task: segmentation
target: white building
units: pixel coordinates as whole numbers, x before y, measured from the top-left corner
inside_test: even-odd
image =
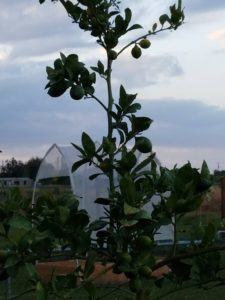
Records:
[[[34,182],[33,179],[26,177],[4,177],[0,178],[0,184],[4,185],[2,186],[14,187],[18,186],[23,187],[21,186],[27,187],[32,186]]]

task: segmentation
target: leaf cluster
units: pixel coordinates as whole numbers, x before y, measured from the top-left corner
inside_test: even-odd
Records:
[[[71,54],[66,57],[62,52],[59,58],[54,61],[54,67],[47,67],[46,69],[49,81],[47,85],[46,84],[46,89],[48,89],[48,94],[53,97],[58,97],[64,94],[67,89],[70,89],[70,94],[71,98],[75,100],[79,100],[84,97],[95,92],[93,85],[95,83],[96,79],[95,73],[90,73],[83,63],[79,61],[79,57],[75,54]]]

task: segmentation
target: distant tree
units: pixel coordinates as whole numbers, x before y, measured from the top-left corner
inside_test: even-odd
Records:
[[[38,157],[34,157],[30,159],[25,163],[24,168],[25,166],[25,173],[24,171],[26,177],[28,177],[34,179],[35,179],[36,175],[38,171],[39,165],[40,167],[41,159]]]
[[[12,159],[8,160],[6,160],[4,165],[1,168],[1,177],[23,177],[24,175],[24,163],[22,161],[18,160],[17,160],[13,157]]]
[[[0,176],[3,177],[28,177],[34,179],[35,179],[37,172],[41,162],[41,160],[39,157],[35,157],[30,159],[26,162],[25,163],[20,160],[17,160],[13,157],[12,159],[8,160],[7,159],[1,168]]]
[[[224,177],[225,177],[225,170],[214,170],[213,179],[214,182],[217,183]]]

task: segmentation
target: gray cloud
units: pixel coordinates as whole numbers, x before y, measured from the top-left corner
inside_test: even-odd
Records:
[[[132,58],[130,54],[126,57],[122,58],[122,61],[115,64],[114,77],[120,82],[129,82],[130,87],[135,88],[147,86],[153,84],[158,84],[163,81],[173,77],[182,75],[184,72],[178,60],[173,56],[167,54],[160,56],[152,56],[150,55],[145,57],[144,59],[137,62]],[[129,74],[129,76],[126,75]]]
[[[156,144],[162,146],[187,147],[225,147],[225,109],[219,109],[219,107],[207,105],[199,101],[189,100],[160,100],[150,101],[143,104],[144,113],[150,116],[154,121],[151,132],[149,133],[152,139]]]
[[[217,1],[209,0],[184,0],[183,3],[184,6],[187,10],[187,12],[195,12],[193,13],[205,12],[214,10],[218,10],[225,9],[225,4],[224,0],[215,0]]]

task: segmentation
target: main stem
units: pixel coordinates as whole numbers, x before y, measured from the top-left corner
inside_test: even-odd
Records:
[[[107,81],[108,102],[108,109],[107,113],[108,123],[108,138],[111,143],[113,136],[113,125],[111,113],[113,107],[113,103],[112,84],[111,80],[112,68],[112,61],[108,56],[108,51],[107,53],[107,61],[108,59],[107,66],[107,70],[108,72],[106,81]],[[114,177],[114,172],[112,167],[111,166],[108,177],[109,179],[109,195],[110,197],[113,196],[115,190]],[[109,157],[110,165],[112,165],[114,160],[114,154],[110,152]]]

